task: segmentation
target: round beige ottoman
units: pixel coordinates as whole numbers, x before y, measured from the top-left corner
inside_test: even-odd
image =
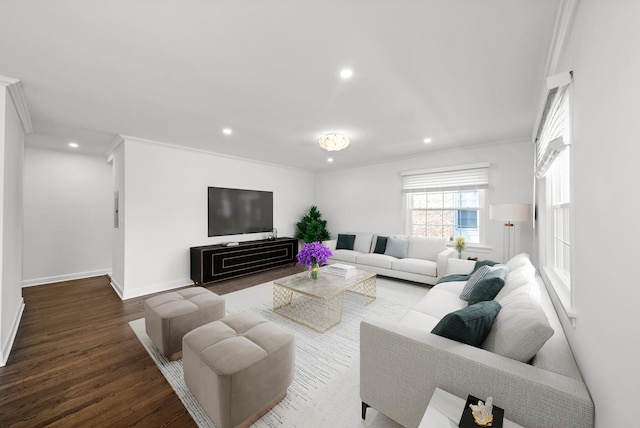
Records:
[[[195,287],[166,293],[148,299],[144,302],[145,316],[145,326],[147,334],[158,349],[172,361],[182,356],[182,339],[185,334],[193,329],[202,325],[222,318],[226,315],[224,298],[202,287]]]
[[[223,319],[199,327],[186,334],[183,339],[183,363],[185,383],[214,423],[220,428],[247,427],[260,418],[286,396],[287,389],[293,380],[295,355],[293,334],[271,322],[246,312],[228,316]]]

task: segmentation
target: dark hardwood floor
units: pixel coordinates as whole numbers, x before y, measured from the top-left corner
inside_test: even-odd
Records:
[[[143,303],[148,296],[122,301],[111,287],[107,276],[97,277],[24,288],[25,309],[7,365],[0,368],[0,427],[80,426],[192,427],[195,423],[127,323],[144,316]],[[288,266],[206,287],[221,295],[286,276],[304,270],[304,266]]]

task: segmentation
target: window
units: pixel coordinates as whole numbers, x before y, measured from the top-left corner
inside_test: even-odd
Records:
[[[406,233],[413,235],[444,238],[451,241],[456,236],[463,236],[469,244],[479,244],[484,243],[482,221],[484,217],[485,197],[485,189],[488,185],[488,164],[475,164],[471,165],[443,169],[408,172],[403,173],[403,186],[406,196],[406,208],[407,214]]]
[[[570,319],[576,318],[571,308],[572,231],[571,178],[570,92],[571,72],[566,72],[549,78],[548,81],[560,82],[550,90],[536,140],[536,177],[542,180],[546,190],[546,199],[541,201],[544,214],[541,225],[545,231],[541,245],[542,251],[541,266],[547,281],[551,284]]]
[[[568,148],[560,153],[549,169],[547,180],[549,199],[549,217],[552,227],[549,228],[551,236],[547,241],[547,248],[549,256],[547,262],[555,271],[566,287],[570,287],[570,270],[571,248],[570,221],[570,149]]]

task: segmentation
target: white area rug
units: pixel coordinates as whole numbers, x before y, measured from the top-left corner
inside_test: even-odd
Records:
[[[227,313],[250,311],[295,333],[296,353],[296,363],[294,380],[285,399],[253,425],[261,428],[272,427],[312,427],[349,428],[354,427],[399,428],[398,424],[373,409],[368,409],[366,421],[361,420],[361,403],[359,393],[359,324],[362,319],[369,316],[375,316],[398,320],[421,298],[428,292],[428,287],[384,278],[377,278],[377,300],[365,307],[362,296],[346,293],[341,322],[323,335],[272,312],[272,282],[267,283],[225,295]],[[215,427],[186,386],[183,377],[182,360],[171,362],[158,352],[145,332],[144,318],[130,322],[131,328],[145,347],[196,422],[201,427]]]

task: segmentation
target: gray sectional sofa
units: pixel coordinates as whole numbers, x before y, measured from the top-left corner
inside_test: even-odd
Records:
[[[464,280],[438,283],[399,321],[369,317],[361,322],[360,341],[361,376],[360,381],[363,409],[370,406],[408,428],[417,427],[436,387],[465,399],[468,394],[483,398],[492,396],[496,405],[505,409],[505,417],[528,428],[588,428],[594,426],[594,405],[583,380],[545,286],[526,255],[520,254],[506,263],[507,271],[503,287],[493,299],[499,303],[500,308],[480,346],[473,346],[430,332],[445,316],[468,307],[468,302],[459,298],[468,282]],[[468,260],[448,259],[448,273],[469,274],[477,266]]]
[[[417,236],[383,236],[370,233],[346,233],[338,235],[338,239],[323,242],[332,250],[333,256],[327,260],[329,264],[340,263],[353,265],[360,269],[386,276],[401,279],[427,284],[435,284],[439,278],[446,275],[447,259],[457,256],[456,250],[447,247],[447,241],[443,239],[429,238]]]

